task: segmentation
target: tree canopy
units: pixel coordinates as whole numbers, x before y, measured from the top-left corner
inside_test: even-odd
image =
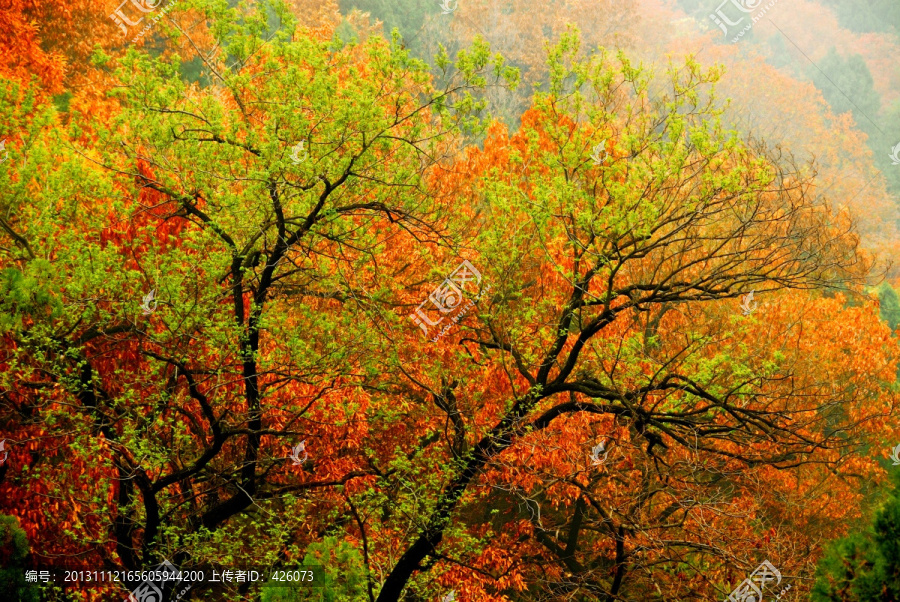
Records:
[[[814,165],[726,125],[729,108],[716,91],[726,71],[688,56],[660,71],[643,67],[625,51],[587,45],[574,25],[546,45],[540,68],[527,54],[510,61],[482,35],[437,51],[430,63],[416,57],[399,34],[382,38],[358,14],[343,22],[331,2],[302,17],[304,3],[184,0],[152,24],[172,40],[162,51],[152,41],[93,45],[91,67],[73,76],[45,45],[26,43],[0,81],[8,157],[0,171],[0,419],[11,454],[0,468],[0,512],[16,516],[15,567],[28,538],[31,564],[89,570],[145,569],[169,560],[179,568],[319,566],[324,600],[528,600],[675,600],[724,598],[768,558],[799,595],[809,594],[820,548],[841,529],[864,518],[886,471],[875,450],[896,433],[897,297],[889,285],[867,294],[874,263],[847,208],[831,200]],[[250,583],[197,583],[188,599],[288,601],[320,595],[302,587],[260,590]],[[826,557],[824,575],[836,575],[838,558],[862,558],[889,573],[887,506],[869,539],[853,539]],[[52,98],[73,81],[116,82],[82,94],[62,112]],[[501,93],[527,106],[514,121],[497,119],[491,100]],[[91,587],[85,600],[123,596],[126,583]],[[520,66],[546,79],[523,97]],[[46,65],[44,79],[29,76],[26,59]],[[838,586],[822,577],[813,596]]]

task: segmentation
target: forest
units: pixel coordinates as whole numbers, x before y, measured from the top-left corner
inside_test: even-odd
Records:
[[[0,602],[764,602],[900,602],[900,61],[900,4],[892,0],[236,0],[0,0]]]

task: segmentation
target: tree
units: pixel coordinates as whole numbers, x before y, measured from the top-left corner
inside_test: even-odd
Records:
[[[384,36],[389,37],[396,27],[406,43],[410,44],[419,33],[424,23],[426,15],[425,3],[411,0],[401,0],[392,2],[387,0],[341,0],[340,5],[341,12],[348,15],[353,9],[369,13],[374,17],[383,22]]]
[[[806,193],[809,182],[803,171],[729,137],[719,126],[707,88],[718,76],[691,63],[670,72],[669,93],[656,104],[648,101],[648,80],[621,55],[617,66],[605,55],[579,60],[577,38],[571,34],[549,53],[550,91],[539,95],[514,136],[494,127],[482,152],[473,149],[448,176],[477,232],[469,259],[499,288],[440,350],[395,344],[384,352],[398,354],[398,365],[384,372],[408,377],[423,406],[430,402],[442,416],[442,452],[413,439],[402,457],[424,459],[395,489],[412,491],[402,511],[414,517],[415,531],[400,538],[378,600],[387,602],[426,592],[430,567],[441,566],[436,583],[452,582],[462,564],[473,575],[466,593],[480,600],[527,589],[529,599],[675,599],[728,593],[727,583],[741,580],[762,560],[747,551],[759,546],[787,549],[781,510],[797,513],[796,531],[815,541],[817,527],[847,509],[830,501],[822,513],[801,507],[827,475],[817,463],[839,466],[895,407],[885,383],[894,378],[890,336],[871,307],[842,316],[839,329],[861,323],[877,345],[870,371],[846,365],[846,354],[816,336],[796,346],[795,329],[807,303],[833,318],[842,314],[843,301],[810,300],[783,292],[770,302],[783,308],[768,318],[779,325],[762,337],[735,322],[723,302],[745,294],[849,286],[864,270],[845,222]],[[588,450],[604,438],[615,442],[621,460],[605,472],[585,467]],[[841,401],[847,390],[859,387],[875,406]],[[746,515],[746,520],[715,519],[720,504]],[[803,569],[808,551],[790,556],[791,569]],[[416,486],[410,475],[437,473],[441,476]],[[779,469],[790,469],[794,482],[777,485]],[[877,464],[863,461],[859,467],[877,474]],[[811,395],[797,398],[792,382]],[[372,533],[385,530],[374,517]]]
[[[836,114],[851,112],[858,126],[865,131],[875,131],[874,121],[880,110],[880,98],[874,87],[874,81],[866,63],[859,54],[845,58],[838,54],[835,48],[831,48],[816,70],[809,72],[816,86],[823,94]]]
[[[91,567],[142,568],[167,558],[183,569],[250,562],[257,568],[333,561],[344,594],[381,601],[432,597],[454,588],[461,599],[682,599],[723,594],[770,553],[786,574],[809,575],[816,544],[855,516],[854,503],[884,470],[862,452],[892,424],[898,346],[872,302],[851,303],[869,268],[847,215],[828,207],[810,167],[725,131],[711,90],[720,73],[687,60],[659,82],[621,55],[583,55],[574,31],[549,50],[546,85],[513,133],[486,118],[483,88],[516,83],[516,73],[480,39],[454,56],[436,55],[437,78],[395,40],[337,44],[329,27],[298,31],[288,6],[195,2],[203,44],[173,30],[173,45],[198,48],[208,87],[184,84],[179,62],[133,49],[123,58],[97,56],[116,70],[119,109],[108,119],[75,114],[63,128],[44,104],[1,175],[0,292],[2,424],[11,426],[17,455],[0,487],[1,508],[20,517],[41,563],[63,554]],[[246,600],[251,586],[202,585],[191,590],[193,596]],[[424,334],[411,316],[448,327],[441,337]],[[609,454],[596,465],[588,454],[603,441]],[[462,265],[461,292],[445,281]]]
[[[29,551],[27,535],[20,527],[16,518],[12,516],[0,515],[0,590],[10,602],[37,602],[39,598],[39,593],[36,586],[25,581],[25,560]]]
[[[900,322],[900,301],[895,290],[886,281],[878,287],[877,292],[879,301],[881,317],[887,322],[891,330],[895,330]]]
[[[900,138],[897,134],[900,129],[900,101],[896,101],[883,110],[880,122],[882,131],[874,131],[870,133],[869,143],[876,163],[883,174],[889,189],[895,197],[900,193],[900,171],[893,158],[895,155],[900,156],[900,149],[895,153],[894,149],[900,144]]]
[[[312,544],[303,560],[303,566],[313,567],[316,574],[313,583],[295,584],[291,587],[275,587],[263,590],[262,602],[304,602],[308,600],[321,600],[321,602],[352,602],[365,598],[367,577],[362,556],[357,549],[344,541],[340,541],[335,537],[326,537],[323,542]]]
[[[4,422],[16,425],[16,441],[30,440],[14,478],[3,483],[3,505],[21,516],[28,532],[40,535],[39,561],[47,563],[56,553],[92,567],[148,567],[167,557],[179,567],[252,559],[260,565],[297,563],[330,526],[317,520],[311,533],[304,517],[345,502],[339,491],[354,480],[364,483],[378,474],[345,445],[363,436],[354,413],[368,410],[366,386],[375,376],[370,351],[371,329],[342,310],[379,294],[381,249],[396,235],[434,239],[449,235],[448,209],[424,188],[424,177],[437,158],[452,151],[462,131],[477,133],[484,106],[469,94],[490,79],[515,79],[482,43],[460,56],[444,88],[432,87],[426,66],[382,39],[336,49],[328,32],[296,31],[289,9],[280,3],[231,8],[212,2],[199,5],[224,51],[201,56],[215,83],[202,91],[179,80],[179,62],[132,50],[120,63],[121,109],[111,120],[72,121],[65,131],[51,118],[32,125],[33,140],[16,152],[0,179],[4,209],[2,298]],[[284,457],[302,438],[309,442],[310,462],[299,469]],[[217,600],[240,595],[234,588],[216,592]],[[251,534],[273,545],[250,544]]]
[[[889,31],[900,32],[900,7],[888,0],[850,0],[842,3],[837,0],[825,0],[825,4],[832,7],[841,20],[843,25],[849,29],[861,33],[876,31]]]
[[[47,1],[7,0],[0,12],[0,47],[6,59],[0,73],[28,83],[33,76],[38,84],[31,92],[39,94],[59,94],[67,90],[78,89],[89,96],[93,92],[89,88],[103,81],[102,75],[95,71],[90,59],[96,47],[116,53],[123,44],[124,39],[109,13],[88,0]]]
[[[33,77],[55,93],[60,90],[63,70],[63,63],[61,58],[45,51],[41,46],[37,27],[25,14],[22,5],[16,5],[7,10],[0,11],[0,47],[6,59],[0,67],[0,75],[9,78],[15,78],[27,83]]]
[[[895,472],[893,487],[886,502],[875,514],[872,524],[864,531],[854,533],[831,544],[819,565],[816,580],[811,599],[815,602],[884,602],[900,598],[900,550],[897,545],[900,540],[900,485]]]
[[[835,207],[851,211],[862,245],[878,257],[880,263],[889,264],[897,252],[899,214],[897,204],[887,190],[884,176],[878,171],[882,159],[889,161],[887,147],[882,145],[882,157],[874,150],[873,139],[860,131],[851,113],[836,116],[817,89],[808,82],[801,82],[753,57],[747,59],[738,53],[724,62],[726,71],[717,85],[717,92],[731,100],[724,108],[723,119],[744,136],[765,141],[782,153],[803,161],[814,161],[816,173],[815,184],[818,190],[832,200]],[[754,91],[764,89],[763,103]]]
[[[461,2],[451,15],[441,14],[435,9],[419,37],[424,56],[431,56],[442,45],[452,49],[464,47],[477,38],[484,37],[512,65],[521,71],[524,84],[513,91],[500,87],[488,88],[488,97],[498,113],[508,125],[517,126],[521,114],[529,107],[534,87],[545,85],[549,78],[546,60],[546,45],[559,39],[571,25],[577,26],[587,45],[621,48],[634,52],[642,51],[657,32],[656,23],[670,24],[672,14],[667,6],[658,4],[642,14],[635,2],[599,2],[592,0],[556,0],[537,3],[518,0],[491,1],[485,0]]]

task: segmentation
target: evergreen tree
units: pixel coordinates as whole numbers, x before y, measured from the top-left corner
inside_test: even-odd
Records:
[[[362,554],[350,545],[333,537],[326,537],[323,542],[311,544],[303,560],[302,566],[313,570],[314,577],[312,582],[298,583],[285,583],[278,587],[268,586],[261,591],[262,602],[353,602],[366,599],[366,575]]]
[[[854,533],[833,543],[827,551],[818,566],[816,583],[811,594],[812,602],[892,602],[900,600],[900,472],[895,477],[895,485],[889,499],[876,514],[873,524],[866,531]]]
[[[900,31],[900,4],[893,0],[824,0],[823,4],[834,10],[842,26],[856,32],[864,33],[874,31],[882,32],[895,31]]]
[[[889,190],[896,195],[900,195],[900,169],[893,158],[895,156],[900,157],[900,148],[894,150],[900,143],[900,101],[895,101],[881,113],[878,122],[881,129],[869,132],[869,145],[872,149],[875,162],[886,178]]]
[[[886,321],[892,330],[896,329],[898,324],[900,324],[900,298],[892,287],[886,281],[878,287],[877,292],[880,305],[880,312],[882,319]]]
[[[858,126],[865,132],[878,131],[872,121],[877,119],[880,108],[880,98],[874,87],[874,80],[863,58],[857,55],[842,58],[833,47],[815,70],[813,68],[810,74],[814,82],[836,114],[852,112]]]
[[[342,14],[348,14],[353,8],[369,13],[373,19],[381,20],[384,25],[386,37],[390,38],[391,31],[397,27],[406,44],[410,44],[423,26],[429,5],[432,12],[436,14],[440,12],[437,0],[431,5],[415,0],[340,0],[339,4]]]
[[[0,598],[6,602],[37,602],[39,599],[37,587],[26,583],[24,574],[25,568],[25,560],[29,552],[28,542],[26,533],[20,526],[17,518],[5,515],[0,515]]]

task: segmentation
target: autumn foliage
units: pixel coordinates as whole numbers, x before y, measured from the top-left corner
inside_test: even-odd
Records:
[[[782,134],[826,148],[817,164],[781,151],[758,127],[750,136],[723,125],[734,117],[719,95],[780,74],[762,67],[742,82],[690,55],[663,68],[642,68],[626,53],[596,46],[635,45],[641,33],[599,20],[582,35],[568,20],[588,18],[584,2],[550,3],[552,45],[519,47],[499,24],[488,33],[514,50],[511,61],[458,20],[448,30],[457,45],[424,63],[398,38],[386,41],[366,15],[341,16],[336,4],[304,1],[238,4],[184,0],[156,24],[155,36],[128,48],[105,33],[109,23],[89,5],[16,6],[1,12],[4,49],[14,58],[0,69],[0,94],[9,103],[8,156],[0,174],[0,426],[10,457],[0,468],[0,514],[15,516],[30,541],[29,566],[136,571],[168,559],[181,568],[280,568],[316,564],[334,600],[462,600],[678,600],[723,598],[765,558],[776,564],[798,597],[807,593],[826,542],[867,518],[886,476],[884,442],[896,440],[898,342],[866,287],[892,243],[875,221],[892,215],[881,188],[862,194],[877,214],[859,227],[838,177],[850,162],[869,160],[849,119],[830,115],[807,86],[785,77],[806,103],[768,107],[772,124],[789,124],[795,111],[809,111],[811,128]],[[279,599],[251,584],[197,584],[188,599]],[[122,598],[125,584],[68,589],[85,601]],[[472,2],[460,15],[477,23],[493,23],[490,3]],[[454,289],[445,280],[462,264],[478,271]],[[51,98],[64,90],[75,94],[68,110],[59,110]],[[528,40],[547,35],[533,22],[520,30]],[[58,44],[70,30],[79,34],[65,50]],[[489,111],[517,111],[505,124]],[[543,86],[522,92],[520,77]]]

